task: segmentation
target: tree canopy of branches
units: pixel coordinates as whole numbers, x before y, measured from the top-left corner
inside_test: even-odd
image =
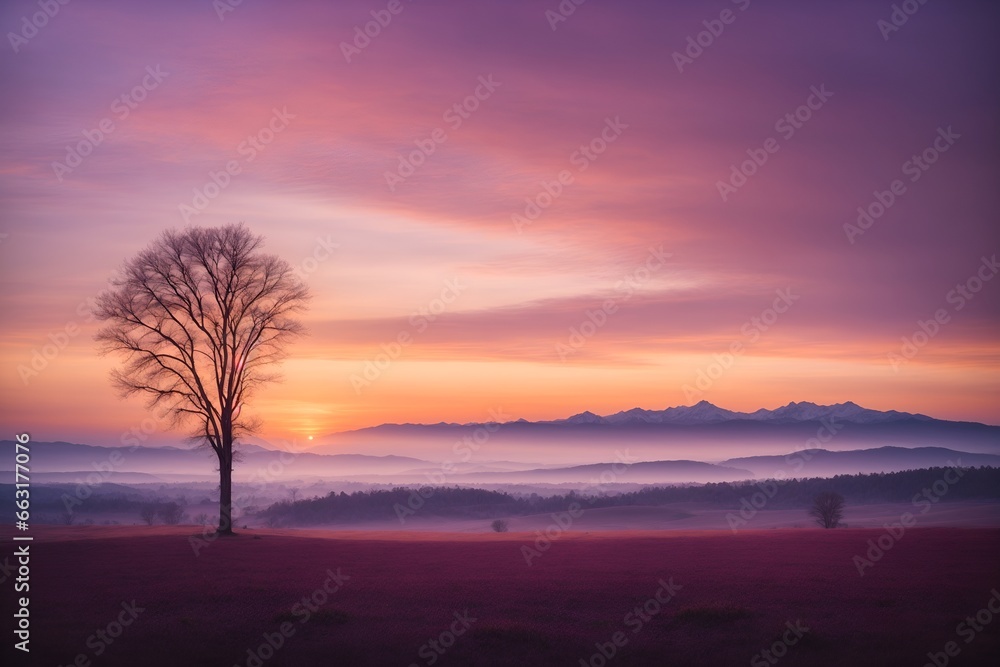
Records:
[[[294,315],[305,307],[309,292],[286,261],[260,251],[264,241],[240,223],[221,227],[169,230],[125,264],[109,290],[99,296],[96,317],[106,323],[96,336],[104,352],[121,353],[125,364],[111,376],[123,396],[145,395],[151,407],[169,419],[169,426],[193,425],[192,438],[211,447],[218,457],[220,477],[220,534],[232,533],[232,473],[234,445],[238,436],[253,431],[259,424],[242,414],[243,406],[256,388],[277,378],[270,369],[284,356],[287,343],[304,332]]]
[[[809,511],[809,515],[813,517],[818,525],[828,529],[837,527],[840,523],[843,516],[844,499],[840,494],[830,491],[818,494],[815,498],[812,506]]]

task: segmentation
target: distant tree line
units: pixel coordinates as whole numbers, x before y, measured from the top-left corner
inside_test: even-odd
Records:
[[[119,490],[113,491],[102,491],[100,486],[88,487],[86,495],[82,497],[76,492],[77,486],[64,484],[54,485],[33,484],[30,489],[31,506],[34,511],[50,510],[62,511],[69,507],[77,509],[85,508],[89,512],[99,513],[112,512],[135,512],[148,499],[140,493],[132,493]],[[13,484],[2,484],[0,488],[0,497],[13,503],[15,488]],[[67,503],[67,497],[74,499]]]
[[[684,502],[701,502],[727,508],[738,508],[742,500],[767,488],[769,508],[808,508],[819,494],[833,491],[853,505],[889,502],[911,502],[926,489],[941,488],[947,471],[953,479],[952,468],[931,468],[889,473],[839,475],[834,477],[678,486],[650,486],[637,491],[611,495],[588,496],[577,492],[547,497],[461,487],[427,487],[331,493],[324,497],[297,501],[281,501],[260,513],[271,525],[290,525],[356,522],[397,518],[399,507],[414,509],[420,516],[477,519],[504,517],[563,511],[574,501],[586,508],[633,506],[655,506]],[[1000,467],[963,468],[959,482],[948,484],[939,501],[1000,499]]]
[[[171,525],[176,525],[186,518],[183,506],[173,501],[168,502],[152,503],[146,503],[140,506],[139,513],[140,518],[148,525],[153,525],[159,518],[164,524]]]
[[[86,495],[79,494],[77,485],[60,484],[56,485],[33,485],[30,490],[31,509],[37,523],[76,524],[80,514],[95,515],[112,513],[133,515],[144,522],[151,524],[155,519],[174,526],[184,520],[183,510],[187,503],[183,496],[175,500],[165,499],[136,492],[127,492],[117,485],[111,490],[104,490],[99,486],[86,488]],[[0,498],[9,498],[12,505],[16,486],[0,484]]]

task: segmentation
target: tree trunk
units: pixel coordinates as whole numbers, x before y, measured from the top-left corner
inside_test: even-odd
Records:
[[[233,535],[232,524],[232,442],[223,442],[222,451],[219,455],[220,471],[220,516],[218,533],[222,535]]]

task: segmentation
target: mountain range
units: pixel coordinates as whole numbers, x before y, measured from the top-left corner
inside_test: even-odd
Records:
[[[533,422],[523,419],[499,423],[503,425],[518,424],[583,426],[596,425],[626,426],[631,425],[656,424],[694,426],[743,421],[777,424],[789,424],[827,420],[855,424],[882,424],[898,422],[978,424],[974,422],[952,422],[936,419],[923,414],[903,412],[894,410],[882,411],[862,407],[851,401],[830,405],[820,405],[810,402],[792,402],[773,410],[762,408],[752,412],[731,411],[703,400],[694,405],[670,407],[662,410],[649,410],[638,407],[603,416],[587,411],[561,419],[537,421]],[[353,433],[362,433],[380,429],[388,429],[404,427],[481,426],[498,422],[479,422],[469,423],[439,422],[434,424],[390,423],[330,434],[327,438]]]
[[[762,408],[750,413],[727,410],[704,400],[692,406],[669,407],[663,410],[648,410],[637,408],[604,416],[600,416],[588,411],[563,419],[542,423],[595,424],[617,424],[640,423],[696,425],[742,420],[777,423],[790,423],[828,419],[861,424],[881,423],[906,420],[935,421],[929,416],[896,411],[881,411],[864,408],[850,401],[843,403],[825,406],[809,402],[792,402],[773,410]]]
[[[235,479],[333,479],[391,483],[425,482],[447,468],[447,483],[573,481],[604,469],[611,460],[638,461],[628,482],[647,483],[706,482],[770,475],[787,468],[787,452],[817,452],[809,458],[809,474],[816,475],[897,470],[945,465],[950,456],[963,456],[963,465],[996,465],[1000,458],[1000,427],[968,422],[953,422],[905,412],[866,409],[852,402],[824,406],[808,402],[793,402],[779,408],[736,413],[705,402],[655,411],[638,408],[603,416],[588,411],[563,419],[533,422],[522,419],[498,423],[389,424],[330,435],[308,449],[299,449],[293,456],[259,439],[241,445]],[[155,481],[213,479],[217,461],[210,450],[173,447],[105,447],[61,442],[39,443],[33,448],[32,471],[54,480],[112,469],[117,473],[155,476]],[[12,441],[3,441],[0,452],[13,447]]]
[[[936,419],[923,414],[868,409],[849,401],[832,405],[820,405],[809,402],[792,402],[779,408],[741,412],[724,409],[704,400],[694,405],[652,410],[637,408],[602,416],[588,410],[563,419],[532,422],[524,419],[501,422],[414,424],[389,424],[335,433],[317,438],[313,451],[327,452],[362,451],[369,453],[403,453],[431,460],[443,460],[457,444],[479,436],[492,456],[546,463],[567,463],[567,447],[572,447],[579,463],[595,463],[610,458],[616,449],[626,447],[645,460],[684,459],[710,461],[756,454],[775,454],[811,448],[838,450],[884,447],[946,447],[972,452],[1000,454],[1000,426]]]

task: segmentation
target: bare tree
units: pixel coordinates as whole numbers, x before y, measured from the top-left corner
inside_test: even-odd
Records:
[[[843,515],[844,499],[839,493],[828,491],[819,494],[815,498],[809,513],[822,528],[836,528],[840,523]]]
[[[496,519],[491,523],[491,527],[494,532],[501,533],[508,532],[509,528],[509,525],[507,521],[503,519]]]
[[[158,508],[157,512],[165,524],[170,525],[176,525],[180,523],[183,518],[183,507],[176,502],[171,501],[163,504]]]
[[[147,525],[153,525],[154,522],[157,515],[157,508],[155,504],[147,503],[140,506],[140,516]]]
[[[253,431],[260,424],[242,415],[243,405],[257,387],[278,377],[267,369],[284,356],[285,345],[304,331],[293,315],[303,309],[309,293],[287,262],[261,251],[263,239],[240,224],[214,228],[194,228],[167,231],[138,255],[127,261],[109,290],[99,297],[96,316],[107,323],[96,336],[105,351],[124,354],[124,365],[111,376],[123,396],[147,395],[150,409],[157,408],[170,418],[170,427],[193,422],[193,440],[210,446],[218,458],[220,478],[219,534],[232,534],[232,472],[235,442],[240,435]]]

